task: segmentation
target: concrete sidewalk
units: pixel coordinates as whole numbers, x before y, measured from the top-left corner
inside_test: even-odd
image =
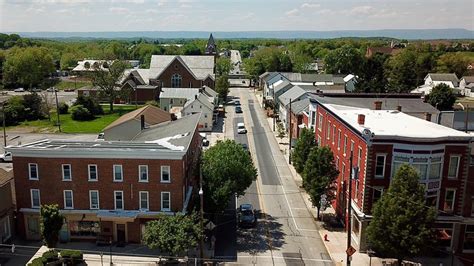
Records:
[[[347,232],[342,230],[328,230],[323,222],[318,222],[320,228],[319,233],[323,239],[326,234],[329,241],[324,241],[325,246],[333,261],[337,265],[346,265],[346,254],[345,252],[347,244]],[[316,221],[317,217],[316,209],[312,204],[309,196],[302,188],[302,177],[296,172],[294,168],[289,162],[289,141],[288,136],[281,138],[277,138],[277,131],[270,128],[278,142],[280,146],[280,150],[284,155],[291,171],[293,177],[300,188],[300,191],[307,207],[310,211]],[[374,257],[370,258],[367,254],[356,252],[352,257],[352,265],[367,265],[380,266],[384,265],[382,259]],[[257,90],[256,94],[259,104],[263,111],[261,94]],[[334,214],[333,208],[329,208],[320,214],[324,218],[324,214]],[[268,122],[268,125],[273,126],[273,118],[267,118]],[[385,258],[383,261],[387,261]]]

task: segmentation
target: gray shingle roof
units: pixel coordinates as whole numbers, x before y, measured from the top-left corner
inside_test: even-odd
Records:
[[[459,80],[455,73],[428,73],[427,76],[430,76],[433,81],[446,81],[459,82]]]
[[[171,98],[175,99],[179,98],[191,100],[194,99],[195,96],[199,94],[199,88],[163,88],[160,90],[162,90],[160,94],[160,99],[171,99]]]
[[[294,101],[298,99],[307,93],[305,90],[298,86],[295,86],[283,94],[278,98],[281,104],[284,106],[288,105],[290,101],[290,99]]]
[[[204,79],[209,75],[214,79],[214,56],[201,56],[179,55],[152,55],[149,72],[148,75],[153,78],[157,77],[170,65],[173,60],[177,59],[183,62],[184,64],[197,79]]]
[[[297,114],[298,114],[306,110],[308,107],[310,103],[310,99],[309,98],[305,98],[305,99],[300,100],[293,103],[291,107],[292,113]]]

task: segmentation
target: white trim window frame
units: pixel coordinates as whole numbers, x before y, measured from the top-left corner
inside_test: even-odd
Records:
[[[88,181],[93,182],[99,181],[98,180],[98,168],[96,164],[89,164],[88,167]],[[94,172],[95,178],[92,178],[92,174],[90,174],[94,171],[91,171],[91,167],[93,167],[95,169]]]
[[[342,136],[341,135],[342,133],[340,129],[338,131],[337,149],[340,150],[341,146],[341,140]]]
[[[386,160],[387,154],[376,154],[375,158],[376,158],[375,162],[374,173],[374,177],[377,179],[383,179],[385,176],[385,172],[386,166],[385,168],[386,162]],[[379,158],[383,158],[383,160],[381,164],[379,166]],[[381,169],[378,167],[382,167],[382,173],[378,173],[378,169]]]
[[[343,151],[343,155],[346,156],[347,152],[346,154],[347,151],[348,137],[347,135],[344,135]]]
[[[114,209],[117,210],[124,210],[124,195],[123,191],[116,191],[118,190],[114,191]],[[117,195],[120,195],[120,200],[119,198],[120,204],[120,208],[117,207],[118,203],[117,205],[118,200],[117,199]]]
[[[447,188],[445,191],[444,199],[444,203],[443,210],[444,211],[448,213],[454,213],[454,209],[456,196],[456,189],[451,188]],[[451,200],[450,206],[449,206],[446,204],[448,199],[448,193],[452,193],[452,198],[451,196],[449,200]]]
[[[71,164],[62,164],[61,169],[62,167],[62,181],[72,181],[72,168]],[[68,172],[67,174],[65,173]],[[68,178],[67,176],[68,174]]]
[[[457,179],[458,177],[460,163],[461,157],[460,155],[451,155],[449,160],[448,171],[448,179]],[[455,157],[457,159],[455,172],[454,174],[451,172],[452,168],[452,161]]]
[[[170,192],[162,191],[161,194],[161,211],[171,211],[171,194]],[[167,204],[167,208],[164,207],[164,201],[165,203],[164,196],[165,195],[167,195],[168,199],[166,200]]]
[[[31,206],[33,208],[40,208],[41,204],[40,190],[38,189],[30,189]],[[35,204],[35,200],[33,195],[35,191],[37,194],[37,200],[38,204],[36,206]]]
[[[123,182],[123,169],[122,165],[117,164],[116,166],[114,163],[113,168],[113,181],[116,182]],[[120,171],[120,179],[117,179],[117,175],[119,172],[117,171],[119,167]]]
[[[327,134],[326,139],[329,140],[330,140],[331,128],[331,124],[328,120],[327,124],[327,128],[326,133]]]
[[[92,210],[96,210],[100,209],[99,190],[89,190],[89,195],[90,209]],[[96,195],[96,203],[93,203],[93,199],[92,194],[95,193]]]
[[[160,182],[163,183],[171,183],[171,167],[168,165],[162,165],[160,168]],[[164,179],[164,172],[167,171],[167,174],[168,178],[166,179]]]
[[[64,205],[64,209],[74,209],[73,191],[71,190],[65,190],[63,191]],[[71,195],[70,196],[70,198],[69,200],[68,198],[67,194]],[[69,201],[70,199],[70,207],[68,204],[68,199]]]
[[[29,180],[39,180],[39,173],[38,164],[36,163],[28,163],[28,170],[29,176]],[[33,176],[32,171],[33,167],[34,169],[35,176]]]
[[[149,209],[149,192],[147,191],[139,191],[139,209],[142,211],[148,211]],[[141,205],[145,202],[146,204],[146,206]],[[143,200],[145,199],[146,201]]]
[[[359,146],[358,149],[358,153],[357,166],[359,170],[359,174],[361,170],[362,157],[363,155],[362,147]]]
[[[148,165],[140,165],[138,166],[139,178],[139,182],[148,182],[149,180],[149,176]],[[145,171],[142,171],[143,170]]]
[[[323,120],[323,115],[320,113],[318,113],[318,129],[321,133],[322,132]]]
[[[336,134],[336,126],[334,123],[333,128],[332,142],[333,146],[335,144]]]

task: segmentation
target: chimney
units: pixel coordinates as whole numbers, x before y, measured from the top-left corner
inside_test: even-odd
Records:
[[[401,112],[402,110],[402,106],[398,105],[397,107],[397,111]]]
[[[431,123],[432,114],[430,113],[425,113],[425,119],[426,121],[430,121]]]
[[[198,97],[198,95],[195,95],[195,99],[199,98]]]
[[[146,116],[142,115],[140,117],[141,126],[141,130],[145,129],[145,117]]]
[[[358,124],[360,125],[364,125],[365,123],[365,115],[363,114],[358,114]]]
[[[377,110],[381,110],[382,108],[382,101],[375,101],[374,104],[374,109]]]

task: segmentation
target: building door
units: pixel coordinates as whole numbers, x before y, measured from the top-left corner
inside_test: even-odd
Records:
[[[39,218],[30,216],[31,217],[27,217],[27,236],[29,240],[37,240],[41,239],[40,236]]]
[[[117,240],[118,243],[122,243],[126,242],[126,240],[125,233],[126,235],[125,228],[125,224],[116,224]]]

